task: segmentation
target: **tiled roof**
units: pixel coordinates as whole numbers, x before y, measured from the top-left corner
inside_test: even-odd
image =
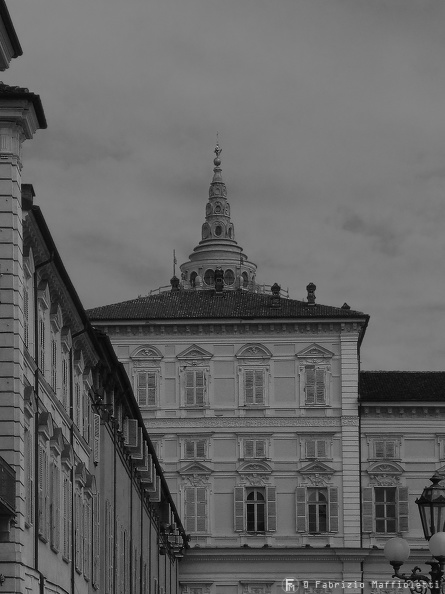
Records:
[[[108,320],[162,319],[169,320],[187,319],[236,318],[246,319],[269,318],[360,318],[366,321],[369,317],[361,312],[340,308],[316,304],[309,306],[306,302],[288,299],[280,299],[280,308],[271,307],[271,296],[243,291],[227,291],[220,295],[215,295],[213,290],[194,291],[180,290],[151,295],[129,301],[103,306],[88,310],[87,314],[91,321]]]
[[[405,401],[418,402],[441,401],[445,403],[445,372],[371,371],[362,371],[360,374],[360,399],[363,403],[384,402],[400,402]]]
[[[7,85],[0,81],[0,99],[17,99],[21,100],[24,99],[33,103],[35,111],[40,128],[45,129],[47,128],[47,124],[41,101],[40,96],[29,91],[28,88]]]

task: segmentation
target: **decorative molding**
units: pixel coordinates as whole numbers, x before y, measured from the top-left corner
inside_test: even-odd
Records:
[[[395,486],[399,484],[400,478],[404,471],[400,465],[394,462],[378,462],[371,465],[367,470],[370,477],[370,484],[380,486]]]
[[[138,347],[131,353],[130,358],[133,359],[147,359],[156,361],[160,361],[163,357],[162,353],[155,347],[151,345],[144,345]]]
[[[270,427],[274,426],[279,427],[331,427],[340,428],[340,418],[309,418],[301,417],[291,418],[257,417],[259,418],[243,417],[234,418],[228,417],[203,417],[199,418],[185,418],[179,419],[175,418],[155,419],[150,419],[150,428],[169,428],[170,431],[175,428],[184,427],[239,427],[243,428],[250,427]]]
[[[248,363],[252,363],[252,359],[260,362],[265,359],[269,359],[273,356],[270,350],[263,345],[258,343],[253,344],[248,344],[242,347],[235,355],[236,358],[241,359],[246,359]]]
[[[334,353],[319,345],[315,343],[314,343],[296,354],[296,357],[307,360],[310,360],[311,362],[318,363],[325,361],[327,359],[332,359],[335,355]]]
[[[199,346],[194,344],[189,347],[177,355],[177,359],[181,360],[185,360],[187,362],[195,361],[200,360],[207,360],[212,359],[213,355]]]
[[[344,426],[358,426],[359,424],[359,418],[355,416],[342,416],[341,419],[341,425]]]

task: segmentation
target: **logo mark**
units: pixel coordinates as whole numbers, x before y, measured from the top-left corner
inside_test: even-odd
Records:
[[[296,578],[291,577],[289,578],[284,578],[282,581],[282,590],[287,593],[294,593],[298,591],[299,585],[299,580]]]

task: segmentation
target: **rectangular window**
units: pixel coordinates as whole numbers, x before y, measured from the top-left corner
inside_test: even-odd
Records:
[[[72,520],[72,484],[67,471],[63,477],[63,557],[70,562],[71,558]]]
[[[185,404],[192,406],[203,406],[205,401],[205,370],[188,370],[185,374]]]
[[[235,487],[234,494],[234,530],[238,532],[245,532],[256,533],[271,532],[276,530],[276,487],[272,486],[253,488],[240,487]]]
[[[54,459],[51,465],[50,482],[50,543],[53,550],[58,551],[60,546],[60,471],[55,460]]]
[[[40,316],[39,323],[39,348],[40,346],[39,353],[39,366],[43,375],[45,372],[45,324],[44,319]]]
[[[207,450],[207,439],[187,439],[184,443],[184,459],[205,459]]]
[[[28,348],[29,346],[29,292],[26,286],[24,288],[24,342],[26,347]]]
[[[314,365],[305,365],[305,405],[321,405],[326,404],[325,383],[325,370]]]
[[[77,379],[75,383],[75,388],[74,393],[75,401],[74,405],[75,409],[74,411],[75,415],[75,423],[81,432],[82,414],[82,409],[81,390],[80,379]]]
[[[49,488],[48,467],[48,458],[45,445],[39,444],[39,472],[38,481],[39,503],[38,530],[39,535],[45,542],[48,541],[48,521],[49,515],[48,511],[49,505],[49,501],[48,492]]]
[[[157,372],[137,372],[137,392],[138,402],[140,407],[152,407],[157,405]]]
[[[51,386],[55,393],[57,390],[57,367],[58,363],[57,350],[57,343],[56,338],[52,333],[51,340]]]
[[[207,528],[208,505],[207,502],[207,487],[187,487],[184,489],[185,511],[185,528],[187,532],[194,533],[207,533]]]
[[[262,459],[266,458],[266,440],[262,439],[243,439],[243,458]]]
[[[33,525],[34,499],[34,473],[33,462],[34,458],[33,451],[33,444],[32,435],[28,427],[26,427],[24,435],[25,473],[26,495],[26,505],[25,522],[29,525]]]
[[[396,444],[395,440],[374,440],[374,454],[375,458],[384,459],[392,459],[396,458]]]
[[[321,439],[309,439],[305,441],[305,456],[307,459],[311,459],[328,458],[328,444],[327,440]]]
[[[376,533],[396,533],[396,487],[375,487],[375,517]]]
[[[265,373],[263,369],[252,369],[248,370],[244,370],[244,401],[246,405],[261,405],[265,404]]]
[[[68,409],[68,384],[69,380],[68,367],[68,358],[65,353],[62,358],[62,402],[66,410]]]

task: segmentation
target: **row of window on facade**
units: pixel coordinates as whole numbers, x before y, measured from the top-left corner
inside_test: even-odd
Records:
[[[241,396],[241,404],[245,406],[267,406],[269,399],[269,388],[270,376],[268,368],[262,367],[250,368],[242,367],[239,374],[239,392]],[[209,369],[187,367],[181,374],[181,404],[186,407],[205,407],[209,405]],[[326,366],[320,367],[313,365],[306,365],[300,371],[304,394],[304,406],[325,406],[329,404],[329,391],[330,375],[329,370]],[[159,407],[160,387],[160,369],[151,370],[139,370],[135,372],[134,388],[137,396],[139,407],[144,408]]]
[[[324,459],[330,461],[333,457],[333,444],[332,437],[320,436],[297,436],[296,437],[299,446],[299,459],[306,460]],[[251,459],[262,460],[271,459],[272,438],[252,434],[246,437],[239,436],[237,440],[238,458],[245,460]],[[179,437],[180,459],[187,460],[212,460],[212,441],[210,437],[197,437],[185,436]],[[399,440],[381,437],[370,440],[369,460],[392,460],[399,457]],[[159,459],[163,458],[163,440],[159,438],[153,441]]]
[[[366,487],[363,491],[363,532],[385,535],[408,531],[408,491],[407,487],[387,486]],[[296,532],[308,534],[322,534],[337,533],[339,529],[339,503],[337,487],[297,487],[295,496],[296,510]],[[276,486],[248,487],[240,486],[234,488],[234,531],[240,533],[274,533],[277,528],[277,503]],[[210,533],[209,518],[209,486],[190,487],[184,487],[184,515],[186,532],[206,534]]]

